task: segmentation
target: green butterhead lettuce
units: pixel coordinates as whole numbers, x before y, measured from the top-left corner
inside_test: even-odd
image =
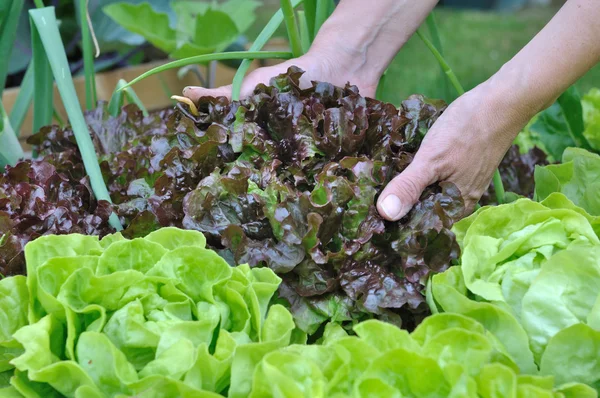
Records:
[[[574,381],[584,383],[596,389],[600,389],[600,370],[598,360],[600,341],[600,242],[598,237],[600,220],[578,207],[561,193],[553,193],[540,203],[525,199],[497,207],[484,207],[468,218],[456,224],[454,230],[462,250],[461,267],[454,267],[432,278],[428,299],[439,312],[459,313],[476,319],[500,341],[523,372],[553,376],[559,384]]]
[[[598,397],[595,390],[583,384],[573,383],[559,385],[554,377],[520,374],[518,367],[495,336],[488,331],[484,325],[469,317],[449,313],[430,316],[411,334],[392,325],[373,320],[362,322],[354,327],[355,336],[349,336],[336,325],[328,325],[321,345],[294,345],[266,354],[255,368],[249,397],[255,398],[280,397],[444,397],[515,397]]]
[[[595,216],[600,216],[600,174],[600,155],[578,148],[568,148],[563,152],[562,164],[555,164],[542,167],[536,167],[535,174],[535,192],[538,200],[542,200],[549,196],[552,192],[560,192],[567,196],[573,203]]]
[[[170,396],[192,397],[247,396],[250,389],[252,370],[265,354],[293,343],[305,343],[306,336],[297,330],[289,311],[280,305],[268,306],[281,280],[269,269],[251,269],[247,264],[232,268],[213,251],[206,249],[204,236],[198,232],[165,227],[144,237],[128,240],[118,233],[100,240],[96,237],[77,235],[43,236],[25,246],[28,277],[11,277],[0,281],[0,376],[0,395],[35,397],[69,396],[80,397]]]

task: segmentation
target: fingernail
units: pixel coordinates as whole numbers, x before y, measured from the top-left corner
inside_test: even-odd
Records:
[[[402,210],[402,204],[400,200],[396,195],[390,194],[382,201],[381,205],[382,211],[386,214],[388,218],[395,221],[400,218],[400,213]]]
[[[190,90],[199,88],[200,87],[192,86],[186,86],[183,90],[183,95],[184,95]]]

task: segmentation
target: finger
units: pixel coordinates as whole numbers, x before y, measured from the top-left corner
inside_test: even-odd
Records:
[[[436,181],[436,176],[429,162],[421,161],[416,157],[414,161],[399,175],[394,178],[386,187],[378,199],[377,208],[381,216],[386,219],[392,221],[396,221],[405,216],[418,200],[425,188]]]
[[[183,89],[183,95],[189,98],[196,103],[201,97],[207,96],[214,97],[219,97],[224,96],[231,100],[231,85],[226,85],[228,86],[224,86],[212,89],[209,89],[197,86],[188,86]]]

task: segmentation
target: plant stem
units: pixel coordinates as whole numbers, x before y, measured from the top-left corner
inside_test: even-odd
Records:
[[[46,6],[44,5],[42,0],[34,0],[35,6],[38,8],[42,8]]]
[[[505,191],[499,170],[500,169],[496,169],[493,178],[493,182],[494,186],[495,194],[498,204],[503,204],[505,201]]]
[[[20,86],[18,95],[10,115],[10,121],[16,135],[19,136],[21,128],[32,101],[34,88],[34,77],[33,62],[30,62]]]
[[[0,171],[7,165],[14,165],[19,159],[24,157],[24,153],[16,135],[15,134],[10,123],[8,116],[5,111],[1,101],[0,102]]]
[[[327,0],[317,0],[316,7],[315,23],[314,30],[314,37],[315,37],[323,24],[328,17],[329,11],[330,2]]]
[[[113,92],[108,106],[108,110],[111,116],[117,117],[124,103],[124,93],[121,89],[126,86],[127,82],[123,79],[120,79],[117,84]]]
[[[303,54],[302,47],[300,39],[299,31],[294,13],[294,10],[290,0],[280,0],[281,10],[282,10],[286,27],[291,50],[294,57],[298,57]]]
[[[48,60],[42,39],[35,28],[33,22],[31,23],[32,60],[33,66],[34,85],[33,90],[35,94],[35,98],[33,106],[33,124],[32,133],[35,134],[43,127],[51,124],[53,115],[53,81],[52,70]],[[33,154],[34,158],[38,156],[34,149]]]
[[[305,0],[302,2],[303,6],[303,11],[305,15],[305,19],[308,31],[309,44],[314,40],[315,34],[316,7],[316,0]]]
[[[288,39],[290,43],[290,47],[292,51],[292,55],[296,58],[302,55],[302,46],[300,43],[300,35],[296,21],[296,17],[294,14],[294,7],[292,7],[292,2],[289,0],[280,0],[281,8],[282,13],[283,11],[283,18],[288,34]]]
[[[261,50],[262,48],[275,32],[283,21],[283,13],[281,9],[274,14],[257,37],[248,51],[257,52]],[[252,58],[248,58],[241,63],[234,77],[232,84],[232,100],[238,100],[240,95],[241,86],[246,73],[250,67]],[[292,6],[295,7],[299,5],[303,0],[292,0]]]
[[[10,0],[4,11],[6,11],[0,17],[0,99],[1,97],[6,83],[6,79],[8,75],[9,61],[16,37],[19,17],[23,8],[24,2],[23,0]],[[3,0],[1,1],[5,2],[8,0]]]
[[[138,108],[142,111],[144,117],[150,116],[149,115],[149,113],[147,109],[141,100],[137,95],[135,91],[131,87],[127,87],[124,91],[129,103],[137,104]]]
[[[457,92],[459,96],[465,93],[463,86],[461,85],[453,71],[443,57],[430,40],[425,37],[418,29],[417,34],[430,50],[440,65]],[[496,196],[498,204],[503,204],[504,202],[505,191],[501,177],[498,169],[496,169],[493,179]]]
[[[87,13],[88,0],[79,0],[79,21],[81,29],[84,69],[86,93],[86,108],[89,110],[93,108],[97,102],[95,84],[94,59],[92,40],[90,32],[90,27],[88,26]]]
[[[303,53],[305,53],[309,50],[311,43],[309,29],[305,12],[301,10],[297,11],[300,33],[300,39]]]
[[[441,55],[444,56],[443,48],[436,20],[434,10],[427,16],[426,23],[432,39],[432,42]],[[443,89],[444,95],[448,101],[449,99],[450,101],[451,95],[449,88],[448,81],[445,77],[445,73],[440,65],[441,73],[441,77],[442,83],[444,87]]]
[[[64,120],[62,118],[56,108],[54,106],[53,111],[53,117],[57,122],[61,128],[64,128],[65,124]]]
[[[148,77],[161,72],[175,68],[179,68],[184,66],[216,60],[216,61],[234,59],[288,59],[292,57],[291,52],[261,51],[239,51],[235,52],[227,52],[208,54],[185,58],[178,60],[159,66],[148,71],[137,77],[128,83],[122,89],[129,87],[138,82]]]
[[[100,169],[97,155],[76,93],[68,62],[58,27],[58,23],[53,8],[49,7],[43,9],[29,10],[32,30],[32,36],[40,38],[45,50],[46,60],[50,65],[73,131],[94,195],[97,200],[105,200],[110,203],[111,199]],[[113,212],[109,218],[110,225],[118,231],[123,230],[117,215]]]
[[[458,80],[456,76],[441,54],[436,48],[431,41],[422,34],[420,30],[417,30],[417,34],[430,50],[440,65],[442,69],[452,84],[459,95],[466,93],[464,89]]]

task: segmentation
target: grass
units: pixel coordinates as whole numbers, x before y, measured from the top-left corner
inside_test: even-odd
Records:
[[[465,89],[470,89],[490,77],[506,62],[534,37],[553,16],[558,9],[546,8],[533,8],[514,13],[505,14],[485,12],[449,10],[440,9],[436,11],[436,17],[446,59]],[[381,91],[384,100],[397,104],[411,94],[418,93],[434,98],[442,98],[450,100],[441,77],[439,65],[421,40],[415,34],[402,49],[389,67],[385,84]],[[600,66],[596,66],[576,84],[582,93],[593,87],[600,87]],[[249,37],[254,38],[259,27],[272,15],[273,7],[278,7],[278,2],[267,1],[258,11],[257,20],[253,31],[249,32]],[[283,26],[275,32],[275,36],[286,37],[285,27]]]

